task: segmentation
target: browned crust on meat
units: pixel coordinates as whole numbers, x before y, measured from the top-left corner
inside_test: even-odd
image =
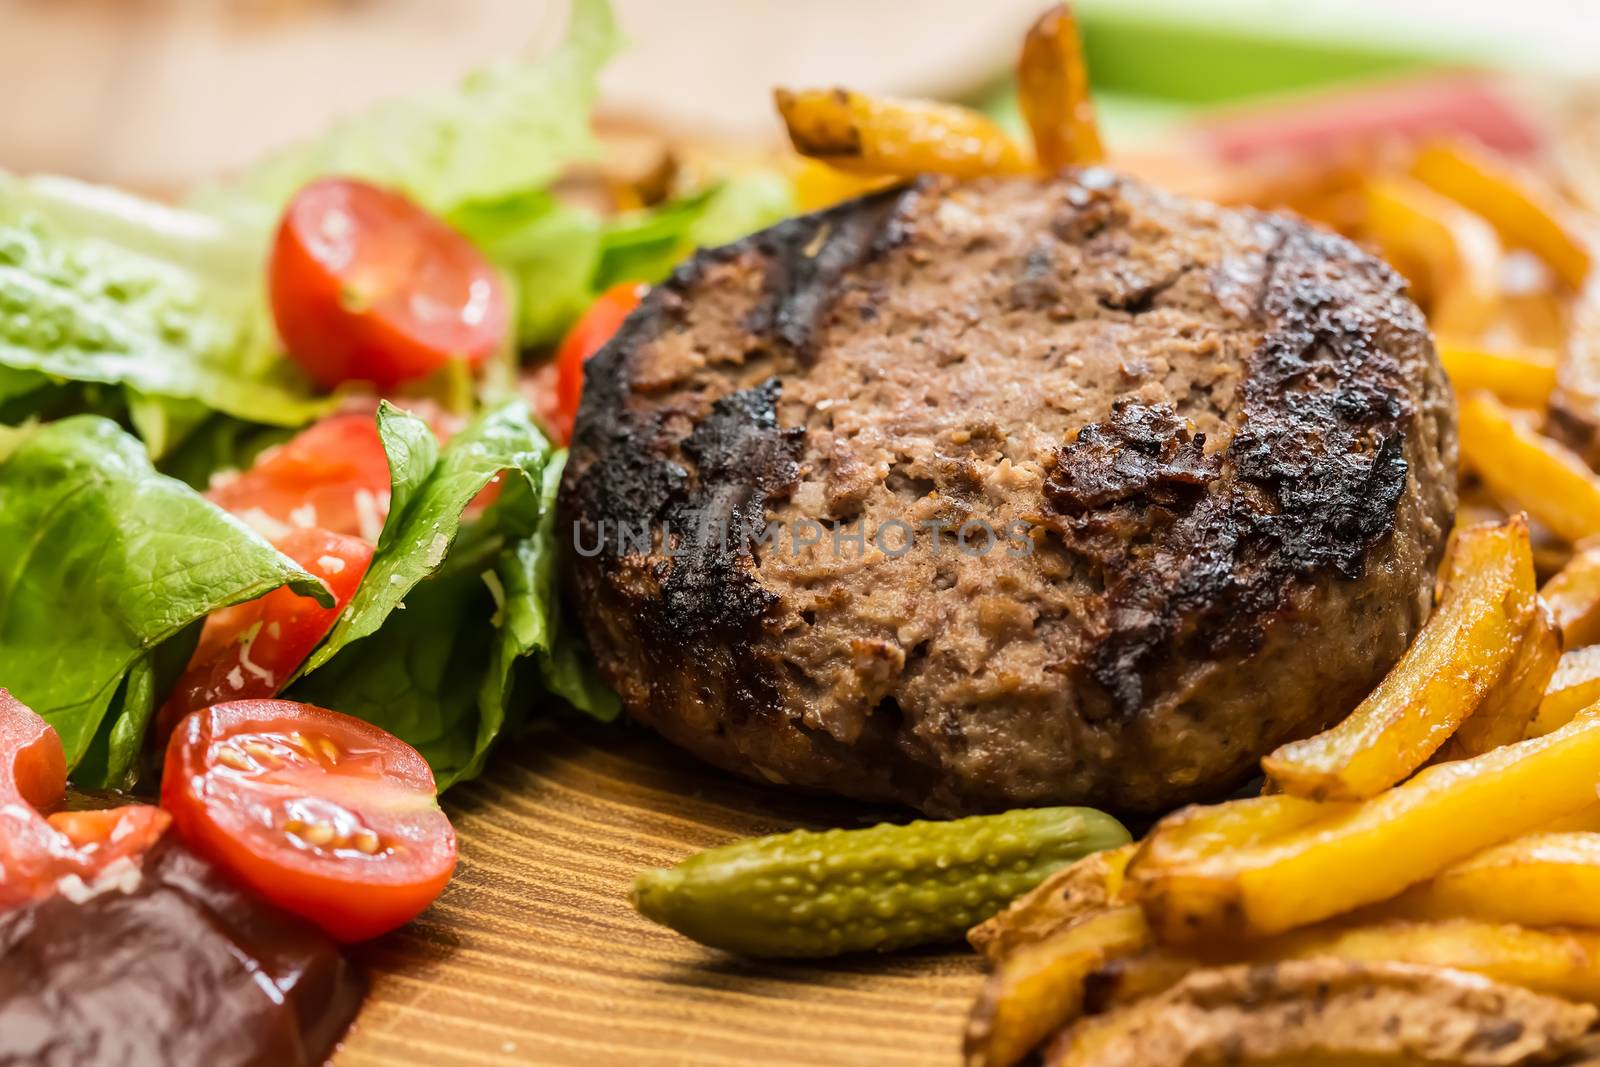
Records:
[[[1431,576],[1453,507],[1454,438],[1449,396],[1420,316],[1392,271],[1343,240],[1281,217],[1217,209],[1155,194],[1098,170],[1058,179],[920,183],[783,223],[740,243],[697,255],[651,295],[591,366],[561,499],[562,522],[582,551],[571,562],[572,591],[603,671],[633,715],[717,764],[750,776],[951,813],[1056,801],[1151,812],[1231,788],[1266,749],[1345,714],[1383,675],[1428,613]],[[1138,357],[1119,398],[1074,397],[1010,427],[992,408],[936,438],[899,431],[921,417],[873,377],[915,359],[925,380],[1000,315],[1024,333],[983,335],[1051,368],[1122,342]],[[1029,519],[1037,552],[1027,563],[929,559],[926,550],[844,566],[756,541],[765,519],[842,522],[895,507],[915,517]],[[955,256],[994,276],[965,307],[944,307],[926,293]],[[814,380],[846,378],[860,396],[848,436]],[[970,218],[990,200],[1022,221],[988,231]],[[614,535],[619,525],[672,532],[643,546]],[[859,425],[872,402],[887,404],[881,428]],[[1174,352],[1164,381],[1159,364],[1169,328]],[[925,582],[935,611],[909,599]],[[903,584],[907,598],[891,603],[882,590]],[[1124,247],[1144,257],[1117,267]]]
[[[1491,1067],[1546,1061],[1577,1045],[1596,1018],[1596,1009],[1458,971],[1393,963],[1360,963],[1321,958],[1196,971],[1162,994],[1075,1024],[1054,1040],[1044,1060],[1049,1067],[1186,1067],[1203,1064],[1362,1062],[1407,1064],[1430,1063]]]

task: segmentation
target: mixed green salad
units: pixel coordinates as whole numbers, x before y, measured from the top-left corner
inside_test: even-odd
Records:
[[[0,175],[0,682],[58,731],[77,787],[131,787],[146,775],[158,725],[205,699],[275,695],[356,715],[407,741],[426,757],[441,789],[479,772],[491,744],[558,700],[603,719],[617,711],[559,606],[553,500],[565,453],[557,446],[572,412],[537,366],[597,296],[621,284],[656,282],[695,246],[728,241],[789,212],[788,183],[773,173],[745,173],[642,209],[608,216],[562,199],[556,179],[599,149],[589,123],[599,69],[621,44],[606,0],[577,0],[565,43],[542,60],[489,67],[450,92],[387,104],[172,206],[63,178]],[[364,335],[334,370],[315,339],[327,325],[301,276],[284,281],[285,241],[306,190],[322,181],[339,196],[383,190],[317,217],[324,228],[368,210],[399,212],[453,253],[489,264],[494,286],[471,282],[465,316],[484,352],[429,341],[427,313],[407,342],[429,358],[381,370],[362,362],[388,335]],[[371,278],[391,302],[426,305],[431,265],[401,250]],[[367,298],[352,284],[329,299],[357,319]],[[340,235],[312,230],[308,247]]]

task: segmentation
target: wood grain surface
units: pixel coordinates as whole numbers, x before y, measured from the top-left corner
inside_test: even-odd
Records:
[[[829,963],[751,963],[703,948],[636,916],[628,902],[628,887],[638,869],[671,864],[694,851],[739,837],[795,828],[868,823],[885,814],[749,786],[706,768],[635,728],[567,723],[549,726],[498,751],[486,776],[449,793],[445,804],[460,835],[461,862],[451,886],[423,918],[365,951],[373,992],[334,1063],[347,1067],[472,1064],[609,1065],[955,1065],[966,1011],[982,977],[975,956],[958,950],[855,958]]]

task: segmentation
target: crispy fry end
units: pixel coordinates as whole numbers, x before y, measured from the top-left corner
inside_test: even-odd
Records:
[[[1069,166],[1096,164],[1104,160],[1104,152],[1095,116],[1077,21],[1068,4],[1059,4],[1043,14],[1026,35],[1018,66],[1019,105],[1031,132],[1038,162],[1049,173]]]
[[[924,174],[943,174],[961,178],[1028,172],[1032,164],[1013,139],[988,118],[970,109],[941,103],[882,99],[843,89],[792,91],[778,88],[774,98],[796,152],[839,169],[862,174],[908,177]]]

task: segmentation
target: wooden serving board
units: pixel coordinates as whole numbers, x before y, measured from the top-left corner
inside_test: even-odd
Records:
[[[636,728],[569,722],[551,725],[498,751],[485,777],[452,790],[444,803],[460,836],[460,864],[450,888],[419,921],[364,950],[373,991],[335,1061],[341,1067],[472,1064],[607,1065],[956,1065],[966,1011],[982,980],[976,957],[960,950],[853,958],[822,963],[753,963],[703,948],[637,916],[627,898],[636,871],[673,863],[695,851],[740,837],[800,827],[861,825],[891,814],[746,785],[696,762]]]

